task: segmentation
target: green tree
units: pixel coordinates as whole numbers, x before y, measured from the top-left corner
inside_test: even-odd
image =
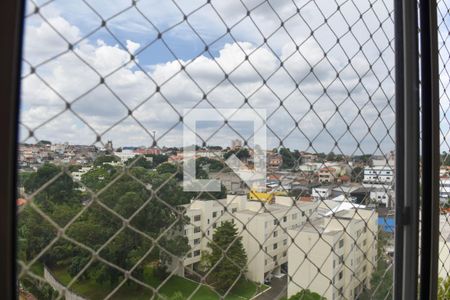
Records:
[[[177,174],[177,178],[178,176],[181,180],[183,174],[181,168],[180,169],[177,165],[170,163],[166,162],[161,164],[156,168],[157,173],[160,174]]]
[[[36,205],[41,209],[54,221],[63,226],[74,217],[77,212],[82,208],[81,203],[82,199],[80,191],[76,190],[77,184],[73,182],[72,178],[61,170],[63,169],[52,164],[45,164],[35,172],[28,176],[24,184],[25,191],[29,194],[38,191],[33,200]]]
[[[288,148],[280,148],[278,153],[282,156],[283,162],[281,168],[286,169],[290,169],[294,168],[299,165],[301,157],[300,158],[300,154],[297,149],[293,152]]]
[[[36,144],[39,146],[47,145],[51,145],[52,143],[50,141],[46,140],[41,140]]]
[[[213,235],[213,242],[208,243],[209,248],[212,249],[210,260],[210,265],[213,268],[208,279],[213,286],[219,291],[224,292],[228,290],[239,277],[243,275],[246,270],[247,260],[247,256],[242,243],[242,237],[237,235],[237,230],[234,224],[228,221],[226,221],[216,229]]]
[[[321,296],[317,293],[313,292],[308,289],[300,291],[296,294],[291,296],[288,300],[326,300],[326,298]]]
[[[167,162],[168,163],[163,163],[159,165],[156,169],[156,171],[160,174],[173,174],[177,172],[179,172],[178,167],[174,164],[169,163]]]
[[[32,259],[42,251],[56,236],[56,229],[38,214],[35,210],[28,206],[21,213],[18,222],[18,234],[19,260],[28,261]]]
[[[59,293],[55,290],[48,284],[47,283],[40,280],[34,278],[30,276],[26,276],[20,281],[24,289],[33,295],[35,298],[40,299],[50,300],[57,299],[59,295]],[[22,299],[22,297],[19,298]]]
[[[331,152],[327,154],[326,159],[328,161],[334,161],[336,160],[336,156],[334,152],[331,151]]]
[[[212,159],[204,157],[203,157],[196,159],[196,166],[199,168],[206,168],[211,172],[220,172],[218,171],[227,172],[231,170],[221,161],[217,159]]]
[[[179,291],[176,292],[168,299],[173,300],[181,300],[185,299],[184,295]]]
[[[237,157],[238,158],[243,161],[246,161],[250,156],[249,150],[246,148],[242,148],[238,149],[230,150],[225,153],[224,154],[224,158],[225,160],[229,158],[232,154],[235,154]]]
[[[94,166],[100,166],[104,164],[105,163],[116,162],[120,160],[119,157],[112,155],[101,155],[97,157],[94,162]]]
[[[441,155],[441,165],[445,166],[449,166],[450,164],[450,154],[445,151],[443,151]]]
[[[441,300],[446,300],[450,299],[450,277],[447,277],[445,280],[440,277],[438,279],[438,299]]]
[[[151,157],[152,158],[153,168],[155,168],[159,165],[163,163],[168,161],[168,156],[163,154],[152,154],[148,155],[144,155],[147,157]]]
[[[354,182],[359,182],[359,183],[363,181],[364,176],[363,169],[362,167],[357,166],[353,168],[351,172],[351,180]]]
[[[389,235],[380,227],[378,231],[377,252],[377,257],[378,259],[376,268],[372,274],[371,283],[371,288],[364,291],[360,298],[361,299],[373,299],[377,300],[386,299],[391,299],[392,295],[393,275],[392,264],[389,259],[385,254],[385,248],[389,239]]]
[[[136,157],[136,156],[127,160],[125,163],[128,166],[132,164],[133,167],[141,167],[147,169],[152,169],[153,167],[153,162],[150,160],[146,159],[146,157],[142,156]]]
[[[82,183],[90,189],[94,191],[98,191],[104,187],[119,174],[118,169],[115,167],[108,164],[100,165],[93,168],[86,173],[82,175],[81,179]]]

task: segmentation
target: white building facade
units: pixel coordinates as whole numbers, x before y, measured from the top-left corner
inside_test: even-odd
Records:
[[[289,197],[276,197],[274,204],[264,204],[258,201],[249,201],[245,195],[228,195],[226,199],[214,200],[196,200],[185,206],[186,211],[185,215],[190,218],[190,223],[185,226],[184,233],[188,239],[191,250],[182,263],[185,268],[190,269],[201,267],[202,255],[205,251],[209,251],[208,242],[212,240],[214,231],[222,222],[229,221],[236,225],[248,258],[247,272],[246,277],[255,282],[263,283],[265,279],[280,273],[283,268],[287,267],[287,253],[291,237],[286,233],[290,230],[301,228],[307,222],[308,218],[314,218],[318,202],[295,202]]]
[[[357,299],[363,290],[370,287],[370,280],[376,264],[377,247],[376,243],[377,229],[377,213],[373,210],[352,208],[336,212],[334,216],[330,215],[317,219],[300,230],[291,230],[290,234],[295,237],[293,246],[289,247],[288,256],[289,263],[288,292],[288,298],[304,289],[308,289],[328,299]]]
[[[388,165],[383,166],[365,167],[364,170],[363,186],[368,187],[382,187],[387,189],[392,188],[394,181],[395,176],[394,173],[394,169]]]

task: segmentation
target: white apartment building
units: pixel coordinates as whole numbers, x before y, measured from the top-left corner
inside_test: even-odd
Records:
[[[329,166],[323,167],[320,169],[318,174],[320,183],[332,183],[336,181],[340,176],[345,174],[345,172],[340,166],[334,165],[333,166]]]
[[[198,268],[201,261],[202,252],[210,250],[207,244],[212,240],[214,231],[223,221],[230,221],[236,224],[239,233],[242,237],[242,242],[247,254],[248,260],[247,278],[253,281],[263,283],[265,278],[269,278],[273,275],[281,272],[282,265],[287,266],[287,254],[290,238],[286,231],[301,228],[307,221],[307,217],[314,218],[318,202],[295,202],[294,206],[292,198],[277,196],[274,204],[264,204],[258,201],[249,201],[245,195],[228,195],[226,199],[214,200],[196,200],[189,204],[184,206],[186,210],[185,215],[190,218],[190,224],[185,226],[184,232],[188,239],[191,250],[182,264],[185,268]],[[180,276],[185,271],[179,271]]]
[[[356,299],[365,287],[369,287],[371,276],[376,265],[377,248],[376,243],[378,217],[376,211],[363,208],[349,208],[341,210],[336,210],[333,215],[328,212],[321,218],[316,219],[311,223],[307,223],[301,230],[295,229],[288,232],[295,238],[288,251],[289,268],[288,287],[288,298],[304,289],[308,289],[330,300],[341,299]],[[329,210],[322,203],[318,212]]]
[[[129,159],[134,157],[138,154],[133,151],[135,150],[131,150],[125,149],[120,152],[114,152],[114,155],[120,158],[121,162],[125,162],[129,160]]]
[[[382,166],[380,167],[388,166],[392,168],[396,167],[395,166],[395,154],[392,150],[391,152],[385,155],[386,156],[377,157],[373,158],[372,161],[372,165],[375,166]]]
[[[390,166],[387,165],[383,166],[364,167],[364,172],[363,187],[378,187],[391,188],[394,182],[394,169]]]
[[[392,189],[376,188],[372,190],[371,190],[369,195],[370,199],[383,204],[387,207],[390,205],[394,197],[394,192]]]
[[[443,177],[445,178],[440,178],[440,188],[439,190],[440,194],[440,198],[441,202],[446,203],[450,197],[450,178],[447,178]]]
[[[332,186],[318,186],[320,187],[316,187],[312,188],[312,191],[311,196],[315,198],[317,200],[323,200],[328,199],[331,197],[332,193]]]

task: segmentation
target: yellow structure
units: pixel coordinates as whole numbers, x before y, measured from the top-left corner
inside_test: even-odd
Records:
[[[252,189],[248,194],[248,198],[249,200],[258,201],[269,203],[273,203],[275,199],[275,197],[273,193],[265,192],[257,192],[256,190]]]
[[[279,196],[288,196],[288,193],[285,191],[276,191],[272,193],[274,194],[272,195]]]

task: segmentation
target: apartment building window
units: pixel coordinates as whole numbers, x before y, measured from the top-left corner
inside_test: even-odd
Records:
[[[339,263],[342,264],[343,264],[344,260],[344,256],[342,254],[339,258]]]
[[[297,213],[296,213],[292,215],[292,220],[296,220],[298,216]]]
[[[283,257],[286,257],[287,255],[287,251],[284,251],[283,253]]]
[[[237,208],[232,208],[232,213],[233,213],[237,212]]]
[[[207,222],[208,226],[210,223],[210,219],[208,219]]]
[[[283,218],[283,222],[287,222],[287,216],[284,216]]]
[[[196,250],[193,252],[193,256],[195,257],[200,256],[201,251],[200,250]]]
[[[302,212],[302,216],[304,217],[305,216],[305,212],[303,210]]]
[[[201,220],[201,215],[195,215],[194,218],[194,222],[197,222]]]
[[[278,232],[276,230],[275,232],[274,230],[273,235],[274,238],[278,236]]]
[[[216,218],[217,216],[217,212],[213,212],[212,215],[213,218]]]
[[[366,271],[367,268],[365,264],[362,270],[363,272],[367,272]]]
[[[221,210],[221,215],[223,215],[224,214],[224,210]]]
[[[338,275],[338,280],[341,280],[343,277],[343,271],[340,271]]]
[[[274,243],[273,246],[273,250],[277,249],[278,247],[277,243]]]
[[[273,262],[276,262],[277,260],[277,256],[276,254],[273,258]]]
[[[195,226],[197,227],[194,227],[194,233],[197,233],[201,232],[201,228],[199,226]]]
[[[268,263],[267,259],[265,259],[265,265],[269,264]]]
[[[276,219],[274,219],[273,222],[274,225],[278,225],[279,223],[280,222]]]
[[[217,227],[217,223],[215,222],[214,222],[212,227],[215,229]]]
[[[233,225],[235,222],[234,217],[231,221]]]
[[[285,239],[283,241],[283,245],[286,246],[287,245],[287,241],[289,240]]]
[[[191,258],[192,256],[192,252],[190,252],[187,254],[187,258]]]
[[[363,246],[366,246],[367,242],[366,238],[363,242]]]
[[[194,245],[196,245],[200,244],[200,239],[198,238],[199,239],[194,239]]]
[[[339,242],[339,248],[342,248],[344,245],[344,241],[342,238]]]

